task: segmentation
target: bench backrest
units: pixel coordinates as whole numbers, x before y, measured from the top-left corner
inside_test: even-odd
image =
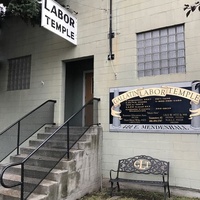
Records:
[[[164,175],[169,175],[169,162],[164,161],[144,155],[138,155],[140,156],[130,157],[132,158],[123,159],[119,160],[118,167],[118,172],[125,172],[130,173],[132,172],[140,174],[145,174]]]

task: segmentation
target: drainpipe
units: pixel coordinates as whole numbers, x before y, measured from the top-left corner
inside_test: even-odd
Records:
[[[109,32],[108,36],[109,40],[109,51],[108,60],[114,60],[114,54],[112,52],[112,40],[115,36],[115,35],[112,29],[112,0],[110,0],[110,21]]]

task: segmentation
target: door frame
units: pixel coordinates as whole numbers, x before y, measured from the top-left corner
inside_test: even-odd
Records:
[[[63,73],[63,86],[64,90],[63,97],[63,118],[65,122],[72,114],[73,114],[84,105],[87,100],[84,99],[85,93],[85,75],[86,77],[88,72],[94,74],[94,56],[87,56],[85,57],[75,58],[62,61],[63,63],[63,68],[65,71],[65,73]],[[79,119],[79,124],[83,124],[84,118],[85,117],[83,117]],[[74,92],[72,95],[68,95],[69,91]],[[76,81],[77,84],[72,83]],[[69,103],[73,105],[70,107]],[[77,78],[76,79],[75,81],[73,77]],[[77,97],[78,94],[78,99]]]
[[[87,104],[86,103],[85,98],[86,93],[85,95],[85,88],[86,90],[85,84],[86,84],[85,80],[86,74],[91,73],[93,73],[93,81],[94,79],[94,71],[92,70],[85,70],[87,71],[83,71],[83,99],[82,97],[83,101],[83,105]],[[83,112],[83,115],[82,124],[85,125],[85,112]],[[94,85],[94,80],[93,83]]]
[[[86,102],[85,101],[85,78],[87,73],[91,73],[91,71],[94,75],[93,70],[86,70],[88,71],[84,71],[83,74],[83,104],[84,106]]]

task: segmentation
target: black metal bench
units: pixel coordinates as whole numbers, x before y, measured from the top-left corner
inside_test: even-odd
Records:
[[[168,192],[168,197],[170,198],[169,177],[169,162],[150,157],[151,156],[141,155],[133,157],[119,160],[118,165],[118,169],[116,170],[110,170],[110,174],[111,192],[111,197],[113,193],[114,188],[115,190],[114,183],[118,184],[117,185],[118,192],[120,189],[119,183],[121,182],[134,183],[142,185],[159,186],[164,188],[164,199],[166,199]],[[161,176],[160,180],[158,176],[157,177],[157,178],[155,176],[155,180],[147,180],[143,178],[140,180],[133,178],[122,178],[119,176],[123,173],[132,173],[148,175],[162,175]],[[116,176],[114,179],[112,176],[114,172]]]

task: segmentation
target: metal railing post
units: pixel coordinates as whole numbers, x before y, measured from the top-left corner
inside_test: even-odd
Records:
[[[19,151],[20,139],[20,121],[18,121],[18,128],[17,141],[17,155],[19,155]]]
[[[69,160],[69,148],[70,150],[69,145],[69,121],[67,124],[67,157]]]
[[[24,200],[24,163],[22,163],[21,168],[21,200]]]

